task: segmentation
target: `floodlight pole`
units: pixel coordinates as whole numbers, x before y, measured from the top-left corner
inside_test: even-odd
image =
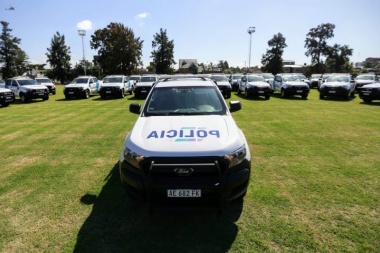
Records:
[[[248,69],[250,69],[251,53],[251,49],[252,33],[256,32],[255,31],[255,27],[249,27],[247,31],[248,32],[250,36],[250,40],[249,53],[249,65]]]
[[[86,31],[84,30],[78,30],[79,37],[80,35],[82,38],[82,43],[83,57],[83,61],[84,73],[86,76],[86,68],[85,57],[84,42],[84,36],[86,36]]]

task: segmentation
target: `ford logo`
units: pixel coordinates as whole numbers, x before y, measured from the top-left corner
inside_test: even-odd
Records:
[[[176,168],[175,167],[174,172],[180,176],[188,176],[194,172],[194,169],[192,168]]]

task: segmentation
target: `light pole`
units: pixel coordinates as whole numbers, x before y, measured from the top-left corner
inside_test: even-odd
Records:
[[[78,30],[79,37],[80,36],[82,37],[82,41],[83,57],[83,61],[84,73],[86,76],[86,70],[85,57],[84,42],[84,36],[86,36],[86,31],[84,30]]]
[[[248,69],[250,69],[251,53],[251,47],[252,33],[256,32],[255,31],[255,27],[249,27],[247,31],[248,32],[250,36],[250,40],[249,53],[249,65]]]

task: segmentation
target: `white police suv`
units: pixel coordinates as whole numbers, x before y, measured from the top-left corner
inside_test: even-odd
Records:
[[[152,88],[142,108],[139,104],[130,104],[130,112],[140,114],[134,126],[125,139],[120,156],[119,167],[122,183],[128,194],[148,202],[150,210],[162,207],[201,208],[216,208],[220,210],[225,202],[242,197],[246,194],[251,170],[249,146],[243,133],[232,118],[231,113],[241,109],[240,101],[231,101],[229,109],[218,87],[211,79],[199,77],[185,78],[173,78],[159,80]]]

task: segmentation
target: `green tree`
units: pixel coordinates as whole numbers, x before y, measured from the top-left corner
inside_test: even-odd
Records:
[[[14,59],[15,65],[16,75],[21,75],[27,71],[29,69],[30,69],[29,63],[28,61],[29,59],[27,55],[24,51],[19,48],[19,49],[16,50],[16,54]]]
[[[70,48],[65,43],[65,36],[60,34],[59,32],[56,32],[51,41],[51,46],[47,50],[46,57],[47,55],[47,61],[50,65],[53,71],[51,78],[58,80],[64,84],[65,80],[69,79],[69,74],[71,66],[70,63],[71,58],[70,53]]]
[[[327,44],[327,39],[334,37],[334,33],[335,25],[330,23],[320,24],[317,28],[310,29],[307,35],[304,46],[307,50],[305,54],[306,56],[311,57],[311,62],[315,67],[315,72],[319,73],[323,73],[323,63],[321,59],[322,56],[327,56],[329,51],[329,47]]]
[[[283,61],[282,57],[283,53],[285,47],[287,47],[286,40],[281,33],[276,34],[271,40],[268,41],[268,46],[272,47],[271,48],[267,50],[266,54],[262,56],[261,62],[263,66],[262,69],[265,72],[269,72],[274,74],[281,73],[283,70]]]
[[[105,75],[114,74],[119,74],[130,75],[141,65],[142,47],[143,41],[139,37],[135,38],[134,31],[120,23],[115,23],[111,22],[106,28],[100,29],[95,31],[94,35],[92,35],[90,44],[92,49],[98,50],[98,57],[97,61],[99,64]]]
[[[350,63],[349,62],[349,56],[352,56],[353,50],[346,45],[342,46],[338,44],[334,44],[334,46],[330,47],[329,48],[327,55],[326,64],[331,72],[341,73],[344,72],[348,72],[352,71],[352,67]]]
[[[152,41],[152,45],[153,51],[151,52],[151,56],[153,59],[153,63],[155,67],[157,75],[158,74],[170,74],[174,71],[173,70],[171,66],[176,63],[174,60],[174,40],[169,40],[168,36],[167,35],[166,29],[164,30],[160,27],[160,32],[155,34],[154,36],[154,40]]]
[[[0,36],[0,64],[2,64],[1,71],[2,71],[2,75],[4,79],[17,75],[17,64],[21,58],[22,51],[19,46],[21,39],[12,36],[10,32],[13,30],[8,27],[9,23],[5,22],[6,21],[1,21],[2,28],[2,32]],[[26,57],[25,53],[22,54]]]

